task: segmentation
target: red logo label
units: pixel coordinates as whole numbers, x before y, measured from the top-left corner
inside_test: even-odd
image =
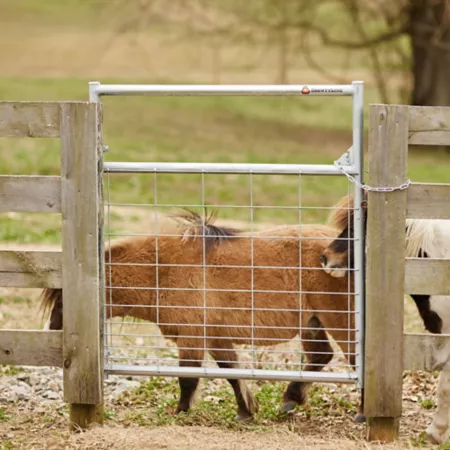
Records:
[[[305,95],[309,94],[310,93],[310,89],[306,86],[304,86],[301,91],[302,94]]]

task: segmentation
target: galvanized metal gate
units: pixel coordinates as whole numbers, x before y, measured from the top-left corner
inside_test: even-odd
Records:
[[[355,365],[352,372],[347,368],[343,371],[328,372],[313,370],[303,370],[301,363],[282,363],[282,353],[274,349],[268,350],[274,355],[279,355],[278,361],[273,362],[277,369],[266,369],[253,342],[258,326],[254,323],[255,305],[255,296],[264,293],[254,288],[253,279],[255,267],[253,263],[254,225],[251,219],[252,232],[246,237],[251,239],[251,266],[241,266],[251,270],[251,289],[238,290],[242,296],[248,295],[251,300],[251,326],[252,346],[244,350],[250,355],[246,361],[250,368],[208,366],[205,355],[211,349],[207,344],[207,313],[212,307],[207,305],[207,297],[210,291],[221,291],[207,286],[206,278],[201,289],[204,301],[200,307],[204,323],[194,324],[202,327],[204,341],[201,349],[205,352],[199,365],[178,367],[178,362],[171,354],[167,357],[162,354],[164,347],[161,343],[162,337],[152,332],[127,333],[123,331],[129,322],[112,320],[105,324],[105,371],[109,373],[122,374],[252,379],[357,383],[360,388],[363,384],[364,290],[364,244],[363,219],[361,210],[363,174],[363,82],[354,82],[350,85],[104,85],[93,81],[89,85],[90,101],[99,103],[102,96],[126,96],[130,95],[171,96],[345,96],[352,96],[353,118],[353,142],[351,148],[334,164],[273,164],[122,162],[104,162],[104,174],[110,184],[110,174],[127,174],[146,173],[153,177],[154,201],[152,207],[157,208],[157,175],[162,174],[199,174],[202,181],[202,204],[197,206],[204,206],[204,176],[212,174],[247,174],[250,185],[250,214],[253,219],[253,205],[251,199],[253,177],[257,175],[287,175],[300,177],[313,175],[334,176],[348,176],[354,182],[351,186],[355,197],[354,222],[354,292],[348,292],[348,297],[354,297],[354,307],[344,312],[354,316],[354,330],[348,329],[348,340],[355,339]],[[162,236],[155,227],[156,247],[156,260],[149,266],[156,266],[156,285],[145,288],[156,292],[156,325],[174,325],[169,323],[158,323],[160,312],[165,307],[162,300],[158,301],[161,292],[181,290],[188,296],[191,288],[184,286],[162,287],[158,285],[159,266],[171,266],[159,262],[158,255],[158,239]],[[104,306],[106,312],[115,306],[111,301],[113,289],[145,289],[137,286],[115,286],[111,275],[109,290]],[[219,308],[221,317],[239,309],[231,306]],[[208,267],[205,255],[201,265],[205,278]],[[106,271],[111,270],[115,258],[110,257],[106,265]],[[125,348],[136,350],[133,357],[122,352]],[[157,344],[145,346],[146,339],[157,340]],[[150,347],[159,354],[150,357],[147,351]],[[288,292],[302,297],[305,293],[300,290]],[[296,311],[300,316],[304,311],[301,305]],[[290,269],[301,270],[301,253],[299,265]],[[234,330],[237,325],[220,325]],[[141,262],[127,262],[132,265],[146,265]],[[264,269],[280,269],[269,264]],[[298,208],[300,218],[302,206],[298,205],[291,208]],[[109,209],[112,203],[107,199],[105,206]],[[128,309],[143,306],[128,304]],[[138,328],[144,323],[138,322],[133,325]],[[249,308],[241,308],[243,315]],[[136,345],[128,345],[133,338]],[[299,322],[298,333],[303,325]],[[272,308],[273,312],[283,312]],[[222,263],[221,268],[228,267]],[[156,214],[155,223],[159,220]],[[354,337],[349,336],[354,331]]]

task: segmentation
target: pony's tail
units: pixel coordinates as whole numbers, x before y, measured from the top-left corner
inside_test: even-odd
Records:
[[[41,295],[40,310],[42,312],[42,316],[45,317],[56,305],[62,308],[62,289],[46,288],[48,289],[44,289]]]

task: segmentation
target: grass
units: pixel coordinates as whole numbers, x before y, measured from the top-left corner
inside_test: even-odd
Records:
[[[1,408],[0,409],[0,421],[5,421],[9,420],[10,416],[6,413],[5,409]]]
[[[430,398],[421,398],[419,401],[420,406],[423,408],[428,410],[436,407],[436,403],[434,399]]]
[[[284,98],[223,97],[219,98],[130,97],[104,99],[104,142],[110,146],[105,156],[106,161],[229,162],[260,163],[306,163],[329,164],[339,157],[350,144],[351,105],[349,99],[316,98],[312,99]],[[164,213],[179,207],[205,204],[219,210],[219,217],[250,221],[249,204],[255,207],[253,218],[254,222],[298,223],[299,211],[291,208],[300,204],[305,207],[332,206],[349,188],[345,177],[316,177],[225,175],[189,175],[162,174],[155,176],[150,174],[114,175],[105,178],[106,200],[112,203],[138,206],[158,204]],[[0,174],[58,174],[60,169],[59,144],[57,140],[5,139],[0,141]],[[87,80],[70,78],[52,79],[16,79],[4,77],[0,79],[0,97],[6,99],[53,100],[87,99]],[[0,214],[0,240],[24,243],[40,242],[54,244],[60,241],[60,216],[32,214]],[[448,155],[442,153],[413,150],[410,155],[409,173],[414,181],[449,182],[446,166]],[[318,209],[302,211],[302,222],[324,222],[328,212]],[[110,225],[119,231],[127,233],[125,220],[115,218]],[[367,102],[376,100],[375,91],[368,89]],[[131,208],[121,214],[132,217],[135,211]],[[150,207],[148,215],[154,215],[154,209]]]
[[[5,366],[0,366],[0,376],[4,375],[7,376],[14,376],[24,372],[24,369],[20,368],[20,367],[4,365]]]
[[[215,426],[224,429],[270,431],[272,426],[279,423],[289,426],[292,414],[287,415],[280,412],[282,395],[287,386],[285,382],[277,383],[263,382],[251,383],[259,408],[252,422],[248,423],[236,422],[236,401],[230,385],[224,380],[211,381],[207,380],[201,380],[200,395],[196,404],[187,414],[183,413],[176,416],[173,414],[177,405],[179,388],[177,380],[158,377],[154,377],[146,381],[142,382],[140,387],[125,393],[118,401],[114,412],[110,411],[107,418],[113,421],[128,422],[142,426],[197,425]],[[314,385],[310,390],[308,404],[297,408],[297,414],[304,418],[317,417],[332,417],[338,415],[353,415],[356,411],[355,406],[350,398],[350,392],[336,392],[330,386]],[[133,405],[132,410],[121,411],[121,406]]]
[[[109,147],[105,161],[219,162],[331,164],[351,145],[351,99],[327,97],[302,98],[244,97],[104,97],[104,141]],[[118,3],[111,7],[99,0],[91,2],[70,0],[62,6],[54,0],[19,0],[2,6],[0,24],[4,25],[5,44],[0,44],[3,61],[0,77],[0,98],[7,100],[87,100],[89,80],[98,79],[105,83],[193,83],[210,82],[211,55],[210,42],[201,37],[177,40],[181,29],[156,25],[139,33],[116,34],[117,26],[139,14],[139,6]],[[149,217],[154,217],[154,208],[148,207],[157,203],[162,213],[184,206],[206,205],[219,210],[220,218],[281,224],[296,224],[299,220],[298,204],[312,208],[301,211],[302,222],[325,222],[328,213],[316,206],[331,206],[350,189],[344,177],[314,177],[211,175],[134,175],[112,175],[105,180],[106,201],[126,206],[106,224],[118,233],[144,232],[153,226]],[[55,140],[1,139],[0,144],[0,174],[60,174],[59,142]],[[244,83],[272,83],[273,68],[277,65],[276,52],[244,42],[222,44],[221,82]],[[0,241],[57,244],[61,238],[59,216],[31,214],[0,214]],[[448,154],[413,150],[410,155],[409,174],[414,181],[448,182]],[[369,103],[379,102],[379,96],[371,83],[364,56],[358,52],[345,76],[346,79],[369,79],[365,91],[366,130]],[[292,81],[329,82],[307,69],[301,54],[292,61]],[[332,71],[342,67],[343,54],[318,46],[313,50],[316,59]],[[328,3],[319,11],[326,25],[335,29],[347,23]],[[344,26],[343,34],[351,40],[351,28]],[[253,65],[249,63],[259,51],[263,56]],[[255,207],[252,217],[249,205]]]

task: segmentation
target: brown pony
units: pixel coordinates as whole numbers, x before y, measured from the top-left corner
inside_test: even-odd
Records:
[[[131,316],[157,324],[162,334],[173,341],[179,348],[179,366],[201,367],[205,348],[221,368],[236,368],[239,362],[233,344],[273,345],[293,339],[299,332],[308,363],[304,370],[319,371],[334,357],[325,329],[337,341],[351,366],[355,365],[354,332],[354,316],[347,311],[353,309],[353,282],[346,277],[337,279],[328,275],[320,267],[319,257],[337,235],[337,229],[323,225],[281,226],[251,234],[214,225],[212,216],[204,218],[190,212],[177,217],[179,227],[164,235],[135,238],[112,244],[105,252],[106,268],[106,303],[112,302],[106,309],[108,316]],[[238,406],[238,419],[249,419],[257,409],[256,401],[243,380],[230,379]],[[62,329],[62,291],[58,289],[45,289],[42,300],[44,307],[51,308],[50,329]],[[291,382],[284,394],[282,409],[286,413],[305,401],[309,382]],[[176,413],[190,409],[199,379],[180,377],[179,381],[181,393]]]

